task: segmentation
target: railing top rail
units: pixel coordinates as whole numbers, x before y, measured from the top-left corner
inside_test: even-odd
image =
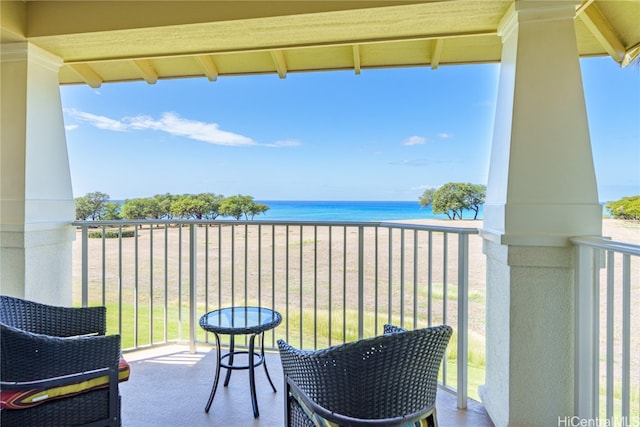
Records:
[[[570,239],[573,244],[579,246],[587,246],[593,248],[612,251],[634,256],[640,256],[640,245],[612,240],[601,237],[575,237]]]
[[[444,226],[427,224],[409,223],[394,222],[387,221],[383,222],[374,223],[379,226],[384,227],[402,228],[411,229],[416,229],[430,231],[447,232],[451,233],[466,234],[479,234],[479,229],[472,227],[466,227]]]
[[[400,228],[463,234],[478,234],[478,229],[470,227],[460,227],[410,223],[387,221],[378,222],[374,221],[369,222],[363,221],[303,221],[281,220],[201,220],[179,219],[172,219],[168,220],[126,220],[74,221],[70,225],[82,227],[119,226],[147,224],[154,225],[176,225],[181,224],[186,225],[190,224],[203,225],[211,224],[228,225],[293,225],[310,226],[319,225],[321,226],[374,227]]]

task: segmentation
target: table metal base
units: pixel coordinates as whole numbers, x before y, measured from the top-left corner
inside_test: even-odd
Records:
[[[204,412],[208,413],[217,389],[221,368],[227,369],[224,386],[228,386],[230,379],[232,370],[249,370],[249,376],[251,396],[254,417],[259,418],[259,412],[256,394],[255,381],[255,367],[263,364],[267,378],[274,392],[277,391],[270,377],[267,367],[264,354],[264,333],[255,334],[251,334],[249,340],[249,351],[235,351],[235,335],[230,335],[230,348],[228,353],[222,354],[219,335],[214,333],[216,339],[217,359],[215,378],[209,399]],[[234,355],[247,354],[248,361],[246,365],[234,365]],[[260,353],[255,352],[255,339],[258,334],[260,337]],[[224,359],[228,359],[228,363],[223,362]]]

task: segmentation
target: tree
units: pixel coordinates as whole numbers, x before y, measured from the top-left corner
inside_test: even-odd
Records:
[[[486,195],[486,187],[482,185],[466,183],[448,183],[437,189],[427,189],[419,199],[419,203],[423,208],[431,204],[433,213],[445,213],[449,219],[455,220],[456,218],[463,219],[463,213],[465,209],[474,211],[474,219],[477,219],[480,206],[484,203]]]
[[[625,197],[616,201],[613,201],[606,204],[605,207],[611,214],[614,218],[618,218],[632,220],[640,220],[640,195],[636,196]]]
[[[219,210],[222,203],[224,199],[224,195],[217,195],[213,193],[201,193],[196,196],[198,200],[204,201],[206,205],[206,208],[203,214],[203,219],[216,219],[220,214]]]
[[[433,197],[436,190],[435,188],[430,188],[424,191],[424,192],[419,199],[419,203],[422,208],[424,208],[432,204],[433,200]]]
[[[91,214],[91,210],[88,199],[85,195],[84,197],[79,197],[75,199],[75,216],[76,220],[86,220]]]
[[[190,218],[199,220],[210,219],[215,219],[220,215],[219,208],[225,196],[209,193],[202,193],[197,195],[189,194],[185,194],[181,196],[173,197],[170,210],[171,215],[182,218]]]
[[[76,220],[84,220],[88,219],[95,220],[100,220],[103,218],[105,205],[109,199],[109,195],[101,192],[91,192],[93,193],[88,193],[84,196],[75,199],[76,215]]]
[[[122,208],[122,216],[126,219],[136,220],[137,219],[149,219],[149,212],[152,210],[151,205],[152,204],[151,199],[145,198],[138,198],[134,199],[126,199]]]
[[[233,217],[237,220],[241,219],[242,216],[245,210],[244,206],[247,204],[250,199],[250,196],[245,196],[238,195],[225,198],[221,204],[220,209],[220,214],[225,216],[229,216]]]
[[[155,210],[151,213],[151,217],[155,219],[161,219],[165,218],[170,219],[172,218],[171,209],[171,204],[180,197],[168,193],[163,194],[156,194],[153,198],[155,204],[153,206]]]
[[[249,215],[251,220],[253,220],[255,216],[265,212],[269,210],[269,206],[264,204],[258,203],[253,203],[249,208],[247,212],[245,213]]]
[[[445,213],[449,219],[455,220],[458,215],[462,220],[462,214],[463,210],[466,206],[464,194],[459,184],[453,183],[449,183],[442,186],[435,191],[432,204],[432,211],[435,213]]]
[[[219,211],[221,215],[233,217],[238,220],[244,215],[245,219],[249,220],[249,215],[253,220],[255,215],[262,213],[270,208],[266,205],[255,202],[252,196],[235,195],[225,198],[221,203]]]
[[[172,195],[168,193],[145,198],[126,199],[122,207],[117,202],[108,202],[109,196],[98,191],[76,199],[76,219],[81,220],[89,218],[93,220],[105,219],[109,220],[128,219],[133,220],[173,218],[204,220],[212,220],[221,215],[232,216],[237,219],[244,217],[254,219],[254,217],[268,210],[269,206],[255,202],[251,196],[237,195],[227,199],[222,195],[211,193]],[[227,201],[224,211],[220,207]]]
[[[175,199],[171,205],[171,214],[175,217],[190,219],[202,219],[207,209],[206,201],[198,199],[195,195],[185,194]]]
[[[474,220],[476,220],[479,212],[480,206],[484,204],[486,196],[486,186],[478,184],[471,184],[467,183],[464,190],[466,194],[466,199],[469,209],[474,211]]]
[[[119,220],[122,218],[120,212],[121,207],[119,203],[115,202],[107,202],[104,206],[104,211],[103,220]]]

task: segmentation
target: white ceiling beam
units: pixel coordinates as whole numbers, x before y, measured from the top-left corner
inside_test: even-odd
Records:
[[[287,72],[287,67],[285,58],[283,52],[280,50],[276,50],[270,52],[276,69],[279,76],[282,79],[286,78]]]
[[[442,53],[444,40],[442,39],[437,39],[432,42],[431,63],[431,69],[436,70],[439,66]]]
[[[70,64],[70,68],[88,85],[93,88],[99,88],[104,81],[100,75],[95,72],[91,66],[87,64],[80,63],[78,64]]]
[[[623,44],[613,28],[598,7],[596,3],[591,3],[586,7],[578,9],[579,16],[586,26],[607,52],[611,56],[619,63],[623,62],[625,55],[625,48]]]
[[[132,60],[133,63],[143,79],[149,84],[155,84],[158,79],[158,75],[154,68],[149,60]]]
[[[359,75],[361,71],[361,62],[359,44],[358,46],[357,44],[352,46],[353,56],[354,70],[356,75]]]
[[[213,82],[217,80],[218,75],[219,75],[217,67],[211,55],[201,55],[196,57],[199,64],[208,80]]]

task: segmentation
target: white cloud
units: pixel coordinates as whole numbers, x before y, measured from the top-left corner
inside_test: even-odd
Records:
[[[292,139],[288,140],[279,140],[272,144],[264,144],[265,146],[274,147],[294,147],[302,145],[300,141],[295,139]]]
[[[207,143],[226,146],[259,146],[274,147],[293,147],[302,145],[300,141],[295,139],[281,140],[268,144],[260,144],[251,138],[240,134],[220,129],[218,123],[197,121],[183,118],[176,113],[169,112],[163,113],[159,119],[146,115],[140,115],[132,117],[125,117],[119,120],[71,109],[65,109],[64,112],[77,121],[85,122],[99,129],[123,132],[152,130]],[[73,124],[66,126],[67,130],[73,130],[79,126]]]
[[[178,114],[172,113],[163,113],[159,120],[155,120],[151,117],[147,116],[139,116],[125,119],[129,128],[137,130],[143,130],[147,129],[165,132],[175,136],[180,136],[195,140],[219,145],[232,146],[245,146],[258,145],[253,139],[236,133],[220,130],[218,123],[209,123],[181,118]]]
[[[123,132],[128,130],[126,125],[120,121],[111,119],[104,116],[100,116],[85,112],[83,112],[73,109],[65,109],[65,112],[77,120],[81,121],[86,122],[100,129],[107,130],[115,131],[119,131]]]
[[[402,142],[402,145],[409,146],[426,144],[427,140],[425,137],[420,136],[411,136],[407,138]]]
[[[438,188],[438,186],[423,184],[418,185],[410,188],[412,189],[410,190],[421,190],[423,191],[429,189],[434,189]]]
[[[72,131],[78,128],[80,126],[73,124],[75,125],[67,125],[65,126],[65,130],[70,131]]]
[[[420,167],[425,166],[430,164],[430,162],[426,159],[403,159],[405,160],[393,161],[388,164],[394,165],[407,166],[416,166]]]
[[[442,132],[438,134],[439,138],[444,139],[448,139],[453,137],[453,135],[449,133]]]
[[[221,130],[218,124],[185,119],[174,113],[163,113],[159,119],[155,119],[151,116],[141,115],[133,117],[128,117],[118,120],[72,109],[64,109],[65,113],[77,121],[85,122],[99,129],[122,132],[145,130],[153,130],[208,143],[227,146],[254,146],[259,144],[251,138],[237,133]],[[279,141],[274,144],[264,144],[268,146],[288,147],[300,145],[299,141],[292,140],[288,141]],[[68,130],[78,125],[67,125]]]

